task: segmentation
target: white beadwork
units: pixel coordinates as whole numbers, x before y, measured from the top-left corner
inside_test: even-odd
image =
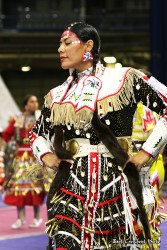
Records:
[[[140,85],[138,83],[136,86],[137,91],[138,90],[140,89]]]
[[[86,133],[86,136],[89,140],[90,136],[90,133]]]
[[[105,121],[107,125],[110,125],[110,120],[106,119],[108,120]]]
[[[154,102],[153,105],[153,107],[157,107],[157,102]]]

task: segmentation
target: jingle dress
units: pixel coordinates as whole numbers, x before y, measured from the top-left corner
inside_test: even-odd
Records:
[[[36,160],[30,148],[29,133],[35,121],[35,115],[31,115],[24,113],[20,114],[11,120],[8,126],[2,133],[2,138],[7,142],[13,139],[16,143],[15,154],[11,169],[12,171],[8,177],[8,181],[7,188],[5,191],[4,199],[4,203],[15,206],[20,207],[27,205],[31,205],[33,206],[38,205],[42,205],[45,195],[43,185],[40,181],[34,180],[27,177],[27,172],[28,168],[36,162]]]
[[[53,219],[46,223],[47,227],[46,231],[53,240],[56,239],[56,249],[78,250],[105,249],[127,249],[123,247],[129,246],[129,249],[148,249],[142,240],[142,229],[136,211],[136,202],[131,197],[126,177],[118,166],[111,162],[111,156],[106,148],[98,139],[91,125],[91,118],[97,102],[98,112],[102,122],[106,123],[112,130],[117,138],[122,140],[123,144],[127,147],[128,153],[132,154],[131,140],[133,116],[136,110],[137,102],[141,101],[157,112],[162,114],[166,107],[165,98],[163,98],[167,92],[167,88],[162,85],[160,92],[156,82],[150,82],[148,78],[142,73],[132,68],[123,68],[119,70],[104,68],[100,63],[96,69],[96,76],[92,76],[88,70],[78,74],[77,81],[71,76],[61,85],[51,90],[45,98],[44,106],[40,118],[33,127],[30,137],[33,151],[39,161],[43,166],[42,156],[49,152],[53,152],[53,144],[51,139],[54,133],[53,128],[54,125],[61,125],[64,132],[64,137],[68,150],[71,144],[76,150],[74,163],[71,168],[68,180],[63,182],[62,186],[55,195],[51,201],[52,207]],[[166,112],[158,124],[159,133],[154,133],[150,141],[146,142],[143,146],[144,150],[154,157],[158,154],[160,147],[166,143],[167,139],[167,127]],[[157,244],[159,243],[159,236],[152,235]]]

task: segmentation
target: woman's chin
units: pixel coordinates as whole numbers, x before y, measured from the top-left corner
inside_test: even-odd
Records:
[[[70,68],[70,67],[65,66],[61,66],[62,69],[66,70]]]
[[[64,69],[69,69],[71,67],[67,64],[62,62],[61,64],[61,68]]]

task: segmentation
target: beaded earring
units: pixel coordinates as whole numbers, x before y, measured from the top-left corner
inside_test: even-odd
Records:
[[[85,52],[83,55],[83,62],[90,61],[88,60],[93,60],[93,56],[91,52]]]

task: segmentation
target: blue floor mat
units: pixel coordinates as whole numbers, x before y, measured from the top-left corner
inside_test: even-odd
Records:
[[[47,246],[48,239],[47,235],[36,235],[38,236],[25,237],[10,239],[4,240],[0,240],[0,250],[35,250],[46,250],[46,246]]]

